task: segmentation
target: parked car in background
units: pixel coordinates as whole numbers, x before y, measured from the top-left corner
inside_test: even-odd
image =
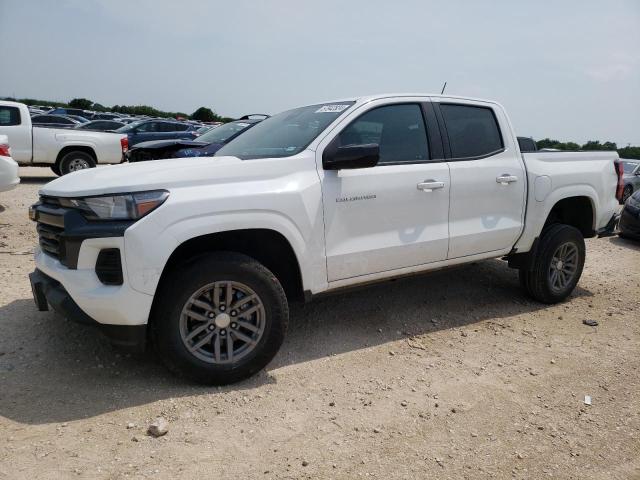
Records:
[[[119,121],[113,120],[92,120],[80,125],[78,125],[74,128],[78,129],[100,131],[114,131],[126,125],[124,123]]]
[[[534,152],[538,151],[537,145],[535,141],[532,137],[524,137],[518,136],[517,139],[519,145],[520,151],[524,153],[527,152]]]
[[[11,151],[7,135],[0,135],[0,192],[2,192],[13,189],[21,182],[18,174],[18,164],[11,156]],[[0,117],[0,123],[2,120]]]
[[[58,107],[48,111],[48,114],[57,115],[75,115],[83,117],[88,120],[93,118],[93,113],[81,109],[71,108],[64,108]]]
[[[257,119],[246,116],[241,119],[211,129],[194,140],[184,139],[161,140],[142,142],[129,149],[125,157],[131,162],[136,162],[162,159],[207,156],[212,156],[224,145],[263,120],[263,118]]]
[[[82,123],[66,115],[42,114],[40,115],[34,115],[31,119],[31,124],[38,126],[50,127],[63,128],[72,128]]]
[[[520,272],[520,284],[532,298],[547,305],[561,302],[574,292],[582,273],[586,252],[584,239],[611,232],[614,226],[620,177],[616,152],[521,153],[506,111],[495,102],[456,97],[406,95],[367,96],[299,107],[265,119],[223,147],[214,158],[177,159],[85,171],[55,180],[40,188],[40,201],[30,208],[30,218],[36,221],[40,244],[35,250],[35,271],[30,275],[34,299],[39,310],[52,308],[68,318],[99,325],[114,343],[134,349],[151,342],[170,370],[207,384],[232,383],[260,371],[275,355],[284,339],[289,319],[289,303],[333,291],[410,274],[501,257]],[[515,297],[505,288],[505,299]]]
[[[120,117],[115,120],[116,121],[121,122],[124,124],[129,124],[133,122],[136,122],[141,120],[140,118],[130,117]]]
[[[89,120],[84,117],[79,116],[77,115],[67,114],[66,117],[71,118],[81,123],[82,124],[89,122]]]
[[[622,199],[623,205],[629,197],[635,192],[640,190],[640,160],[624,159],[620,159],[622,163],[624,171],[623,182],[624,180],[624,187]]]
[[[52,127],[48,128],[33,124],[26,105],[21,103],[6,101],[0,101],[0,134],[8,137],[13,159],[21,165],[36,166],[48,166],[58,175],[69,173],[77,170],[94,167],[98,164],[111,164],[120,163],[127,148],[127,136],[121,134],[91,131],[69,128],[64,129]]]
[[[99,120],[113,120],[118,119],[122,117],[122,115],[114,113],[104,112],[102,113],[95,113],[92,118],[92,119]]]
[[[640,240],[640,189],[627,198],[622,211],[618,225],[620,237]]]
[[[129,146],[130,147],[144,141],[174,139],[192,139],[196,137],[195,133],[196,129],[191,125],[184,123],[173,121],[151,119],[131,123],[117,130],[118,133],[126,134],[128,138]]]

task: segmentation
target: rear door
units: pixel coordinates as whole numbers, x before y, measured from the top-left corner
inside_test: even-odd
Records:
[[[0,106],[0,134],[7,135],[11,149],[13,159],[21,163],[30,162],[32,158],[32,146],[31,129],[22,117],[20,109],[16,106]]]
[[[321,169],[322,150],[329,147],[374,143],[380,146],[380,162],[376,167],[348,170],[321,170],[328,280],[335,281],[425,264],[446,259],[448,242],[449,167],[442,157],[442,144],[437,136],[428,135],[426,124],[436,127],[436,120],[430,105],[416,101],[390,104],[386,101],[376,101],[347,116],[338,133],[323,141],[318,149],[318,161]]]
[[[441,98],[433,100],[438,119],[443,131],[444,146],[450,168],[451,184],[449,215],[449,250],[448,255],[450,259],[488,252],[510,250],[523,230],[526,186],[526,171],[508,120],[501,107],[490,103]]]

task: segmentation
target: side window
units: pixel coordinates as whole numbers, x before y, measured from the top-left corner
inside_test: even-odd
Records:
[[[21,121],[20,112],[17,107],[4,106],[0,106],[0,126],[8,126],[19,125]]]
[[[41,116],[36,116],[32,117],[32,123],[35,124],[44,124],[48,122],[50,120],[48,119],[47,119],[45,115],[39,115]]]
[[[444,118],[453,158],[462,158],[484,156],[500,151],[504,146],[497,121],[491,108],[467,105],[441,104],[440,109]]]
[[[137,127],[137,131],[140,132],[157,132],[158,130],[158,122],[147,122]]]
[[[55,119],[57,123],[64,124],[72,125],[75,124],[71,119],[64,117],[56,117]]]
[[[410,163],[426,161],[430,158],[425,125],[420,104],[399,104],[379,107],[365,113],[356,119],[339,134],[339,146],[377,143],[380,148],[380,157],[379,164],[400,163]]]

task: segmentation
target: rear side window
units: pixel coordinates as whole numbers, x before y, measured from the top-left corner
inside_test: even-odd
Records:
[[[425,125],[420,105],[414,104],[399,104],[379,107],[365,113],[356,119],[339,134],[339,146],[369,144],[379,144],[380,154],[379,164],[402,163],[413,163],[429,160],[429,153]]]
[[[486,156],[500,151],[504,147],[498,124],[492,109],[490,108],[467,105],[441,104],[440,109],[444,118],[450,145],[452,158],[464,158]]]
[[[19,125],[21,120],[20,113],[19,109],[15,107],[5,106],[0,106],[0,126],[8,126]]]

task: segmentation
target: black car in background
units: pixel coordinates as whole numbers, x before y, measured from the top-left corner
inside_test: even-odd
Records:
[[[640,240],[640,190],[629,197],[626,201],[619,220],[619,236],[625,238]]]
[[[126,158],[131,162],[136,162],[172,158],[184,158],[204,156],[212,156],[223,146],[269,116],[267,115],[256,114],[244,116],[240,119],[212,128],[193,140],[181,139],[150,141],[142,142],[127,151]]]
[[[88,130],[99,131],[114,131],[126,125],[124,123],[119,121],[111,120],[92,120],[76,127],[76,129]]]

